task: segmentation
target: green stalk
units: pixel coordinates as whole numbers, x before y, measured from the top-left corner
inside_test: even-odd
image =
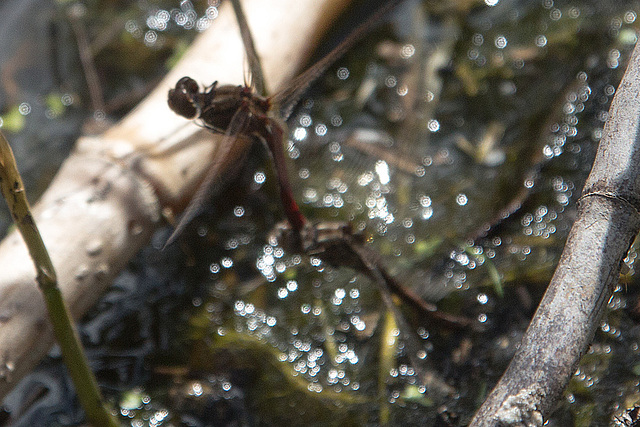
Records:
[[[380,357],[378,377],[378,396],[380,405],[379,410],[380,425],[389,425],[391,414],[387,388],[389,376],[396,360],[396,356],[398,349],[398,326],[392,311],[386,308],[382,315],[382,327],[380,347]]]
[[[25,242],[36,269],[36,280],[45,300],[55,336],[61,348],[64,361],[74,383],[78,397],[89,422],[95,426],[117,427],[119,424],[102,403],[102,398],[95,377],[89,368],[87,359],[57,283],[55,270],[32,215],[13,153],[4,135],[0,131],[0,190],[7,202],[15,223]]]

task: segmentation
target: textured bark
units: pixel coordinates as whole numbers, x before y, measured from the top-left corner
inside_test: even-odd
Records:
[[[631,60],[611,106],[609,116],[593,167],[585,185],[578,207],[578,216],[572,228],[559,264],[544,296],[524,336],[520,347],[505,373],[476,414],[471,424],[475,426],[524,425],[542,425],[544,419],[553,409],[576,369],[581,357],[588,348],[619,276],[621,263],[640,227],[640,47],[636,46]]]
[[[78,319],[97,301],[129,259],[147,242],[154,229],[161,223],[161,213],[164,208],[178,213],[186,204],[205,173],[220,140],[171,112],[167,106],[167,92],[181,76],[189,75],[205,85],[214,82],[243,84],[243,50],[235,18],[225,1],[218,17],[153,93],[128,116],[101,136],[80,138],[73,153],[62,167],[51,186],[34,208],[35,218],[52,257],[62,291],[73,315]],[[43,300],[35,281],[35,270],[22,241],[16,233],[11,233],[0,245],[0,399],[48,352],[53,339]],[[275,2],[259,0],[245,0],[244,5],[264,67],[267,80],[275,89],[281,86],[298,73],[314,47],[313,42],[328,29],[336,16],[349,3],[332,0],[279,0]],[[248,143],[237,144],[238,157]],[[175,144],[176,149],[165,149]]]

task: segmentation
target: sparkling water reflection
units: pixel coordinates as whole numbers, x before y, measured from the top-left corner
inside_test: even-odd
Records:
[[[487,0],[472,10],[425,10],[427,3],[398,15],[391,43],[384,32],[376,32],[329,73],[312,99],[305,101],[291,123],[287,149],[298,199],[309,218],[348,220],[382,256],[395,277],[448,312],[462,313],[487,326],[484,332],[454,331],[421,321],[420,315],[404,309],[411,330],[388,322],[375,284],[351,270],[333,268],[320,260],[289,253],[268,238],[271,228],[281,217],[269,165],[254,166],[216,206],[215,221],[197,223],[193,255],[200,271],[188,287],[197,289],[188,297],[190,320],[176,335],[190,337],[169,365],[185,364],[187,373],[161,374],[168,344],[158,345],[163,357],[135,360],[158,369],[149,374],[164,385],[162,390],[135,389],[120,404],[120,414],[130,425],[165,425],[212,412],[227,414],[225,402],[233,402],[241,420],[247,404],[259,422],[289,421],[377,423],[392,413],[394,422],[434,421],[440,406],[461,414],[463,424],[506,364],[553,269],[575,212],[574,208],[619,79],[635,37],[637,9],[619,2],[574,2],[570,5],[551,0],[506,6],[508,2]],[[591,420],[603,421],[616,404],[622,409],[624,399],[637,393],[639,342],[625,313],[630,310],[626,290],[634,287],[636,249],[625,260],[625,282],[609,301],[610,314],[572,381],[563,412],[572,415],[596,401]],[[156,50],[177,27],[201,31],[217,16],[217,4],[184,3],[159,6],[144,18],[126,22],[125,32]],[[41,105],[28,98],[16,104],[16,115],[31,121]],[[425,363],[433,379],[428,385],[419,384],[410,353]],[[56,96],[66,105],[79,105],[76,93]],[[419,345],[412,349],[404,336],[415,329]],[[379,56],[360,58],[380,40]],[[557,425],[575,424],[573,416],[558,415]],[[602,380],[616,370],[630,381]],[[428,23],[413,32],[408,17]],[[106,377],[124,375],[114,368]]]

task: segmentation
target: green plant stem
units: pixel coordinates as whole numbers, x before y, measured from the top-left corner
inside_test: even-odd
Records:
[[[0,190],[7,202],[15,223],[25,242],[36,269],[36,279],[39,287],[43,294],[53,328],[54,334],[61,348],[63,358],[75,386],[79,400],[85,411],[88,421],[95,426],[119,426],[117,420],[111,415],[102,402],[102,397],[95,378],[88,365],[88,361],[84,352],[58,285],[55,270],[30,210],[21,178],[19,174],[13,153],[4,135],[0,131]]]
[[[381,336],[381,342],[378,383],[378,396],[380,404],[379,411],[380,425],[388,425],[390,421],[390,405],[388,399],[387,385],[390,373],[396,359],[396,355],[398,348],[398,326],[391,310],[385,309],[382,315],[383,324]]]

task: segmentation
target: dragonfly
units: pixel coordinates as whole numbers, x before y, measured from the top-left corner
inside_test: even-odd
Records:
[[[168,106],[176,113],[188,119],[197,120],[201,125],[215,133],[224,134],[222,143],[228,153],[237,137],[246,135],[255,136],[265,142],[273,160],[282,205],[287,221],[277,225],[274,234],[279,242],[290,251],[316,256],[333,266],[346,266],[363,274],[379,285],[383,293],[393,292],[410,306],[438,322],[457,327],[469,327],[472,322],[464,317],[447,314],[437,310],[436,306],[425,301],[411,290],[393,279],[386,271],[380,258],[373,250],[366,248],[348,223],[338,222],[311,223],[302,213],[295,199],[288,176],[283,146],[284,131],[281,123],[289,118],[296,104],[308,87],[387,14],[404,0],[390,1],[380,8],[326,56],[294,79],[290,86],[270,97],[259,95],[264,86],[259,62],[247,24],[238,2],[233,0],[251,70],[258,70],[254,74],[256,85],[219,85],[217,81],[202,90],[196,81],[189,77],[182,77],[168,93]],[[166,244],[171,244],[197,214],[210,197],[219,175],[214,163],[183,214]],[[273,110],[279,110],[279,117],[273,117]]]
[[[215,82],[202,90],[195,80],[187,76],[180,79],[168,95],[168,105],[176,113],[188,119],[195,120],[203,126],[215,133],[223,134],[221,159],[232,150],[234,141],[240,136],[254,136],[265,142],[272,157],[282,205],[289,224],[296,232],[300,233],[308,222],[301,212],[293,194],[288,177],[283,145],[284,136],[283,123],[290,117],[296,105],[306,90],[338,59],[366,34],[387,14],[404,0],[388,1],[328,54],[294,79],[288,87],[269,97],[263,96],[264,86],[261,69],[248,26],[238,2],[234,0],[233,4],[239,23],[252,74],[252,85],[219,85]],[[181,217],[165,246],[170,245],[184,230],[188,223],[196,217],[210,197],[219,177],[218,167],[222,162],[217,160],[209,170]]]
[[[388,1],[325,57],[294,79],[290,86],[270,97],[259,94],[264,85],[259,85],[260,89],[253,85],[219,85],[217,81],[201,90],[197,82],[190,77],[182,77],[170,91],[168,97],[169,107],[176,113],[188,119],[197,120],[201,125],[215,133],[224,134],[222,145],[225,150],[231,150],[236,139],[241,136],[254,136],[265,142],[272,157],[282,205],[287,220],[277,225],[274,233],[279,245],[292,252],[314,256],[335,267],[347,267],[368,277],[377,287],[384,303],[401,329],[405,331],[411,330],[391,297],[392,292],[430,319],[439,324],[457,328],[474,327],[473,321],[462,316],[450,315],[441,311],[395,280],[387,271],[376,252],[366,247],[358,234],[353,233],[349,224],[341,222],[332,223],[326,222],[311,223],[302,213],[295,199],[288,177],[283,145],[284,135],[282,123],[288,119],[305,90],[338,59],[369,31],[382,18],[403,0]],[[184,212],[167,244],[171,244],[184,228],[199,212],[210,196],[219,174],[217,167],[212,167]],[[259,69],[258,59],[239,5],[236,12],[245,46],[251,68]],[[415,359],[419,351],[408,351],[407,355],[423,381],[426,377],[420,360]],[[419,348],[413,335],[408,333],[404,336],[410,347]]]

